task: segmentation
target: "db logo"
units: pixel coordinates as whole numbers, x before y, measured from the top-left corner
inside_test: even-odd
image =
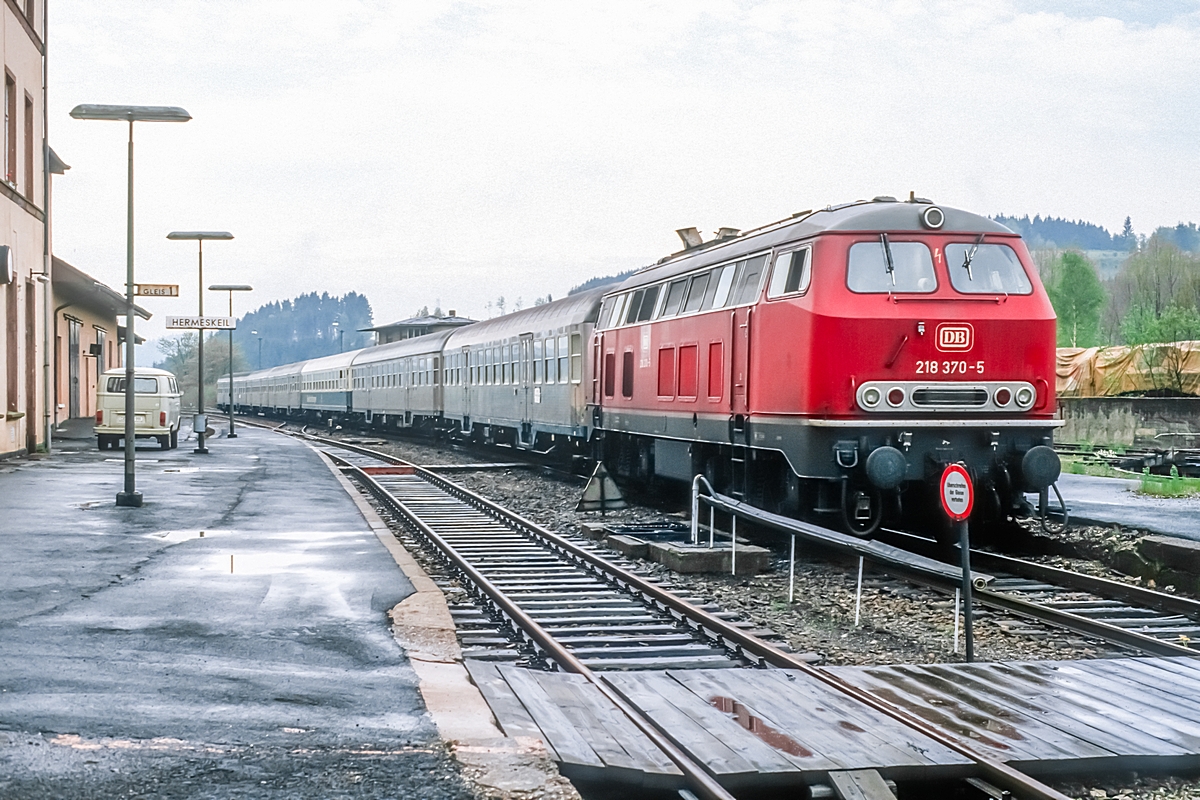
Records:
[[[936,346],[939,351],[948,352],[958,352],[971,350],[973,345],[973,327],[968,323],[945,323],[938,325],[936,331]]]

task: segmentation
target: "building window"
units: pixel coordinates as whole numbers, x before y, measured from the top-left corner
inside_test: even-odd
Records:
[[[34,168],[34,102],[26,93],[24,97],[24,165],[26,182],[25,195],[30,202],[34,202],[35,173]]]
[[[17,167],[16,132],[17,119],[16,90],[15,78],[6,71],[5,82],[5,159],[5,179],[11,184],[15,184]]]

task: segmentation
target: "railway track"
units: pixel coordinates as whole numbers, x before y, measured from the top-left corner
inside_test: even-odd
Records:
[[[971,567],[994,577],[986,588],[974,590],[974,600],[981,605],[1095,638],[1146,654],[1164,656],[1199,656],[1200,650],[1193,643],[1200,645],[1200,601],[1111,580],[984,551],[972,550]],[[889,540],[915,552],[931,555],[937,552],[937,545],[931,540],[896,531],[888,531]],[[953,592],[954,586],[948,584],[940,588]]]
[[[1005,763],[985,755],[918,716],[811,664],[728,619],[617,565],[592,549],[550,532],[432,472],[360,446],[304,434],[304,438],[338,451],[325,451],[362,490],[440,553],[472,596],[477,608],[488,608],[491,625],[480,635],[485,654],[500,644],[500,635],[519,641],[530,660],[584,676],[679,767],[694,797],[710,800],[735,800],[708,770],[602,678],[604,669],[661,669],[665,666],[754,666],[798,670],[856,701],[891,717],[974,761],[981,777],[1030,800],[1066,800],[1065,796]],[[463,622],[478,622],[473,609],[459,608]]]

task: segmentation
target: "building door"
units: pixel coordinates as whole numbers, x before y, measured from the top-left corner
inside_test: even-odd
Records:
[[[36,295],[34,282],[26,281],[25,323],[25,340],[26,430],[26,444],[27,452],[35,452],[37,448],[37,433],[40,428],[36,401],[38,388],[36,362],[37,358],[36,343]]]
[[[77,418],[80,414],[80,343],[82,323],[73,319],[68,319],[68,392],[69,396],[68,407],[68,418]]]

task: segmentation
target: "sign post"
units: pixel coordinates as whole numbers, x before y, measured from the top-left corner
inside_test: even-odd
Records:
[[[960,464],[950,464],[945,469],[941,477],[939,494],[944,512],[954,523],[958,533],[961,557],[962,577],[961,591],[963,600],[966,656],[967,663],[973,662],[974,653],[973,638],[972,585],[970,562],[969,529],[967,521],[973,507],[973,485],[965,468]]]

